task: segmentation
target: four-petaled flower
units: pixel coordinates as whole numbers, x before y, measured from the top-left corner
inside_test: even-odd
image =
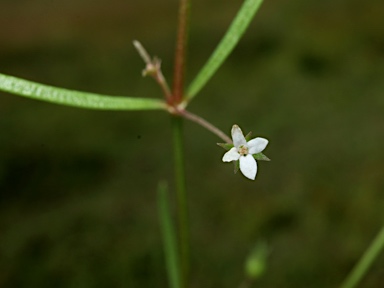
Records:
[[[240,169],[244,176],[254,181],[257,171],[257,163],[252,155],[257,154],[263,151],[266,147],[268,143],[268,140],[263,138],[258,137],[251,140],[247,142],[244,136],[242,131],[238,125],[233,125],[231,132],[234,146],[229,151],[225,153],[222,159],[223,162],[228,162],[235,161],[239,160]]]

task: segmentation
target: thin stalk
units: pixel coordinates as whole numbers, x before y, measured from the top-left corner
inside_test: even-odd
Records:
[[[181,272],[181,287],[185,288],[187,287],[189,270],[189,234],[188,211],[185,178],[184,156],[183,145],[183,119],[178,116],[172,116],[172,126],[174,146],[175,175],[176,179],[177,199],[177,204],[179,223],[179,233]],[[185,54],[187,43],[187,32],[189,0],[179,0],[178,28],[175,55],[174,74],[173,83],[172,98],[170,102],[175,107],[182,102],[184,91],[184,83],[185,63],[186,59]]]
[[[180,111],[179,110],[180,115],[202,126],[216,135],[226,142],[230,144],[232,143],[232,141],[226,134],[216,127],[201,117],[194,114],[188,111],[184,110]]]
[[[366,273],[373,262],[379,254],[384,247],[384,225],[370,246],[365,252],[359,261],[347,277],[341,286],[341,288],[351,288],[356,287]]]
[[[159,85],[162,90],[165,97],[168,103],[171,101],[171,96],[172,98],[171,92],[163,74],[161,70],[161,60],[155,57],[152,60],[151,58],[146,50],[139,41],[135,40],[134,39],[133,44],[134,46],[143,60],[146,64],[146,66],[142,73],[144,77],[148,75],[152,76]]]
[[[189,8],[190,0],[180,0],[179,9],[178,24],[178,28],[176,44],[175,59],[174,69],[173,96],[173,103],[180,103],[183,97],[185,66],[186,59],[185,54],[186,54],[187,38],[187,32]]]
[[[177,195],[176,193],[179,225],[178,234],[179,232],[179,239],[181,270],[181,287],[187,287],[189,270],[189,233],[188,210],[185,177],[184,152],[183,143],[183,118],[176,116],[172,116],[172,125],[174,149],[174,160]]]

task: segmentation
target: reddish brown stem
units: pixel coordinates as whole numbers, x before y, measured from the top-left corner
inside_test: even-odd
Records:
[[[189,6],[189,0],[180,0],[179,12],[178,27],[175,56],[174,72],[173,85],[173,104],[179,104],[182,100],[183,96],[184,80],[185,58],[187,42],[187,29]]]
[[[208,130],[215,134],[227,143],[232,145],[232,141],[226,134],[203,118],[185,110],[182,110],[178,111],[180,115],[202,126]]]

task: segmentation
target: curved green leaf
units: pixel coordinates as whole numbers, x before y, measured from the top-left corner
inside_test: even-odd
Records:
[[[190,85],[187,92],[186,101],[190,101],[202,88],[222,64],[234,48],[249,25],[253,17],[262,3],[262,0],[245,0],[243,4],[225,35],[207,62]]]
[[[25,80],[11,76],[0,74],[0,90],[21,96],[54,103],[58,104],[90,109],[109,110],[139,110],[162,109],[166,109],[166,105],[163,101],[156,99],[135,98],[129,97],[119,97],[83,92],[77,91],[54,87]]]

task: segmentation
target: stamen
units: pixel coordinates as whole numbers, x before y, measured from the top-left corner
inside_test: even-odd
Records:
[[[244,146],[246,145],[241,145],[238,149],[238,153],[243,156],[248,154],[248,147]]]

